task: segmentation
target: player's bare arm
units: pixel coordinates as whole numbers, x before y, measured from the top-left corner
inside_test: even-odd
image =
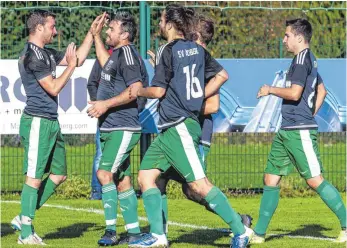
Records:
[[[220,105],[220,97],[219,93],[215,93],[215,94],[205,100],[202,107],[202,113],[205,115],[213,114],[218,112]]]
[[[133,83],[130,87],[126,88],[123,92],[116,96],[112,98],[105,100],[95,101],[91,101],[88,103],[93,105],[92,106],[88,108],[87,112],[89,116],[97,118],[104,114],[108,109],[119,106],[127,104],[135,100],[137,98],[135,97],[129,97],[131,89],[132,88],[137,91],[138,91],[138,89],[142,87],[142,82],[138,81],[138,82]]]
[[[104,25],[106,24],[107,18],[106,12],[104,12],[103,15],[99,16],[98,17],[93,23],[91,27],[91,31],[93,38],[94,36],[94,41],[96,52],[97,58],[102,68],[104,66],[108,59],[109,59],[110,55],[105,47],[101,37],[101,32]]]
[[[315,110],[313,115],[315,116],[319,110],[322,105],[327,94],[327,91],[323,83],[320,83],[317,88],[317,96],[315,106]]]
[[[228,79],[228,74],[224,69],[218,73],[212,78],[210,79],[205,88],[205,98],[207,98],[211,96],[217,92],[221,87]]]
[[[131,88],[129,92],[129,98],[139,97],[143,97],[151,99],[157,99],[161,98],[165,95],[166,91],[167,90],[161,87],[145,87],[147,88],[140,87],[136,92],[136,89],[131,87],[129,88]]]
[[[78,59],[77,63],[77,67],[78,67],[82,66],[88,55],[90,50],[93,43],[93,36],[91,31],[94,24],[100,21],[105,14],[104,12],[104,14],[97,17],[93,22],[84,40],[83,41],[81,46],[77,49],[76,54]],[[68,62],[66,58],[66,53],[65,56],[61,62],[59,64],[60,66],[64,66],[68,65]]]
[[[266,96],[271,94],[277,96],[286,100],[298,101],[300,99],[304,88],[301,86],[296,84],[292,84],[291,87],[287,88],[274,87],[267,85],[263,85],[258,92],[257,97],[258,98],[263,97],[261,96]]]
[[[76,47],[74,43],[70,43],[68,47],[67,48],[66,55],[65,55],[67,63],[67,67],[64,71],[61,76],[55,79],[50,75],[40,80],[39,81],[40,84],[44,89],[47,92],[52,96],[57,96],[66,84],[71,76],[77,65],[77,61],[78,61],[76,54]]]

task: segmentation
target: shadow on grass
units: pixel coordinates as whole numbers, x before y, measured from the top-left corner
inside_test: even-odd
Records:
[[[195,230],[191,232],[187,232],[187,231],[183,229],[180,229],[175,231],[181,234],[175,239],[170,239],[170,235],[169,233],[169,238],[170,244],[175,244],[186,243],[196,245],[211,245],[215,247],[230,247],[230,244],[228,240],[225,244],[217,244],[214,242],[222,237],[228,237],[228,233],[224,233],[220,231],[214,230]]]
[[[320,238],[332,238],[322,234],[322,231],[329,231],[333,229],[329,228],[326,228],[320,225],[314,224],[310,224],[312,225],[301,225],[301,228],[298,229],[293,231],[280,234],[273,235],[265,239],[268,241],[275,239],[282,238],[286,236],[306,236]],[[277,229],[273,231],[286,232],[282,229]]]
[[[1,223],[1,237],[6,237],[4,236],[10,235],[15,233],[15,232],[14,228],[13,230],[10,224],[6,223]]]
[[[72,225],[64,227],[59,227],[56,232],[49,233],[42,237],[44,239],[64,239],[77,238],[82,236],[84,232],[89,231],[96,231],[100,230],[100,236],[101,236],[105,227],[103,226],[97,225],[94,223],[77,223]]]

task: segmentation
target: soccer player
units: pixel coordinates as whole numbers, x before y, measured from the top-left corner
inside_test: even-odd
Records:
[[[136,89],[131,88],[130,97],[141,96],[148,98],[160,98],[159,109],[159,121],[158,128],[162,131],[152,143],[145,155],[141,164],[138,179],[141,189],[145,208],[150,226],[150,233],[138,240],[129,243],[129,247],[168,247],[168,242],[163,227],[161,194],[155,183],[162,171],[166,171],[168,167],[173,166],[188,183],[191,188],[208,202],[213,210],[228,224],[236,235],[232,240],[233,247],[246,247],[253,230],[244,227],[238,214],[233,210],[224,194],[209,182],[204,173],[203,164],[198,148],[201,135],[201,128],[198,118],[202,108],[204,99],[213,95],[228,78],[226,71],[216,62],[204,48],[193,42],[185,39],[191,28],[191,19],[182,6],[174,5],[168,5],[161,15],[160,26],[161,33],[167,39],[168,43],[159,48],[156,58],[155,73],[151,87]],[[204,88],[204,83],[207,79],[211,80]]]
[[[163,205],[163,225],[164,231],[167,235],[168,229],[168,208],[166,190],[167,185],[170,179],[174,180],[182,184],[182,191],[186,196],[187,198],[204,206],[208,210],[214,213],[206,200],[202,197],[201,197],[192,190],[185,181],[172,166],[167,171],[163,172],[160,177],[156,182],[157,186],[161,192]],[[220,104],[219,99],[219,94],[217,93],[205,100],[205,114],[200,115],[199,119],[202,133],[199,146],[203,162],[205,172],[206,170],[206,158],[210,150],[211,142],[213,131],[213,126],[212,113],[218,112]],[[194,28],[194,31],[189,38],[206,49],[207,45],[211,42],[214,34],[214,24],[211,19],[200,13],[196,13]],[[243,224],[250,228],[252,219],[249,215],[241,215]],[[155,55],[152,51],[148,51],[148,53],[151,57],[150,62],[154,67]]]
[[[115,245],[119,243],[116,238],[117,198],[120,202],[120,207],[126,224],[126,228],[128,232],[128,238],[125,242],[133,240],[140,236],[140,233],[137,210],[137,200],[135,192],[131,184],[130,177],[131,172],[129,163],[124,163],[139,140],[141,135],[141,126],[138,115],[140,110],[144,107],[146,99],[129,98],[129,87],[131,86],[137,89],[148,86],[148,75],[144,63],[135,47],[132,43],[136,35],[136,25],[134,17],[125,11],[118,11],[113,16],[106,32],[107,35],[106,44],[114,48],[111,56],[104,46],[100,34],[105,18],[93,29],[93,33],[97,56],[99,63],[102,68],[101,79],[97,93],[97,101],[91,101],[92,106],[87,111],[90,116],[99,118],[100,138],[102,151],[102,155],[97,174],[99,180],[102,186],[102,201],[104,209],[106,224],[106,229],[104,234],[98,242],[99,245]],[[118,181],[117,187],[113,180],[114,175]]]
[[[96,150],[93,162],[91,184],[92,190],[90,199],[93,200],[101,200],[101,185],[97,177],[97,170],[98,170],[102,152],[101,150],[100,137],[100,131],[98,125],[95,137]],[[96,101],[97,90],[98,88],[101,77],[101,74],[102,68],[99,63],[97,59],[96,59],[89,77],[87,87],[91,102],[92,101]],[[112,54],[113,48],[111,48],[107,51],[111,54]]]
[[[316,59],[309,46],[312,35],[312,28],[310,23],[304,19],[295,19],[286,21],[286,29],[283,42],[286,46],[287,50],[295,55],[289,68],[286,80],[286,88],[281,88],[264,85],[260,88],[257,97],[267,96],[271,94],[283,98],[282,109],[282,123],[279,131],[274,138],[264,174],[264,191],[260,206],[258,221],[254,230],[255,234],[251,243],[261,243],[265,242],[265,234],[271,219],[278,205],[280,189],[279,184],[281,177],[289,174],[292,167],[295,166],[300,174],[311,188],[316,191],[325,203],[336,215],[340,222],[342,230],[336,242],[344,242],[347,240],[346,229],[346,209],[339,193],[334,186],[324,179],[321,174],[322,170],[322,164],[317,144],[318,127],[314,117],[321,106],[327,93],[321,78],[318,73],[318,68]]]
[[[85,60],[93,43],[92,33],[88,32],[82,44],[77,51],[74,43],[70,43],[65,53],[44,47],[52,42],[57,33],[55,25],[55,13],[43,10],[36,10],[30,14],[27,20],[27,26],[29,30],[29,39],[20,55],[18,65],[21,78],[27,97],[26,106],[20,121],[20,131],[21,141],[24,146],[24,162],[23,171],[26,177],[21,196],[21,214],[13,219],[11,223],[16,230],[22,230],[18,240],[18,244],[31,244],[44,245],[43,241],[34,231],[32,224],[36,211],[45,203],[54,192],[57,186],[65,180],[67,171],[64,140],[60,130],[57,111],[58,106],[57,96],[66,84],[77,66],[81,66]],[[67,66],[61,76],[56,77],[56,65]],[[46,172],[50,173],[42,182],[42,177]],[[95,21],[99,20],[101,15]]]

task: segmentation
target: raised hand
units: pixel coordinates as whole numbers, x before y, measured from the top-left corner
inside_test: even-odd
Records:
[[[77,66],[78,62],[78,59],[76,53],[76,47],[74,43],[73,42],[69,44],[66,51],[66,60],[69,66]]]
[[[104,13],[96,17],[92,24],[91,23],[90,32],[91,32],[93,36],[100,35],[102,29],[105,24],[106,24],[108,16],[106,12],[104,12]]]

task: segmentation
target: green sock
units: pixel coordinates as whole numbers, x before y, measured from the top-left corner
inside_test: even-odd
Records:
[[[235,235],[239,234],[243,234],[245,231],[244,225],[242,224],[240,215],[234,211],[226,197],[220,190],[220,189],[214,186],[213,186],[205,198],[205,199],[209,204],[209,206],[213,209],[215,213],[223,219],[230,227],[232,231]]]
[[[48,200],[53,193],[54,193],[57,186],[48,176],[45,180],[43,180],[40,187],[38,191],[38,199],[36,207],[37,210],[41,208],[44,203]]]
[[[119,192],[118,196],[120,207],[126,226],[127,232],[130,234],[136,234],[140,233],[140,231],[138,219],[138,215],[137,211],[138,203],[135,192],[133,188],[130,189],[123,192]]]
[[[262,196],[259,213],[259,217],[258,221],[254,230],[257,235],[265,235],[267,229],[271,219],[278,205],[280,194],[280,187],[278,186],[274,187],[270,186],[264,186],[263,196]]]
[[[320,196],[321,198],[325,203],[335,214],[339,220],[342,229],[346,228],[346,209],[341,197],[339,193],[335,187],[328,182],[328,181],[324,180],[318,187],[316,191]]]
[[[106,229],[114,230],[115,232],[116,228],[117,210],[117,191],[116,186],[113,182],[106,185],[102,186],[102,201],[104,209],[105,218],[106,224]]]
[[[22,221],[21,230],[21,237],[24,238],[28,237],[32,232],[32,220],[33,220],[35,216],[36,206],[38,195],[38,189],[36,189],[26,184],[24,184],[21,196],[21,223]]]
[[[151,188],[142,193],[143,202],[150,226],[150,232],[153,233],[160,235],[164,234],[163,229],[162,207],[162,202],[161,193],[159,189],[157,188]]]
[[[162,213],[163,223],[163,227],[164,233],[167,233],[168,231],[168,207],[167,196],[168,195],[164,194],[162,196]]]

